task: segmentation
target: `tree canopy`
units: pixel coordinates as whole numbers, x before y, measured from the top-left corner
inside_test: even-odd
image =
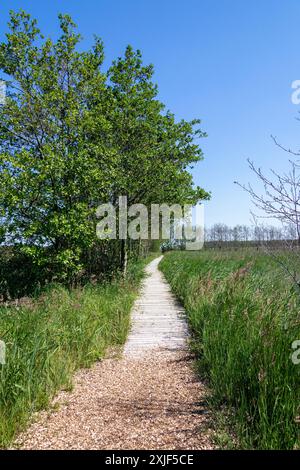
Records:
[[[194,139],[205,136],[199,126],[199,120],[177,122],[174,115],[158,100],[158,89],[153,80],[153,65],[143,65],[141,52],[127,46],[124,56],[115,60],[107,72],[103,69],[104,49],[101,39],[95,37],[93,46],[87,51],[82,51],[77,47],[81,38],[70,15],[59,15],[60,36],[55,42],[41,34],[36,20],[24,11],[11,12],[5,41],[0,44],[0,68],[7,85],[6,103],[0,106],[0,201],[3,241],[17,246],[37,264],[65,280],[82,269],[82,253],[93,246],[96,240],[96,224],[95,209],[100,202],[116,202],[119,195],[127,195],[129,203],[195,203],[210,196],[203,188],[194,187],[189,169],[191,164],[203,158],[202,151]]]

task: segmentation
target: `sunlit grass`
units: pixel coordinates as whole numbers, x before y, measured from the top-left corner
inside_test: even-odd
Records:
[[[200,371],[209,379],[213,394],[214,403],[218,406],[226,404],[227,408],[233,408],[233,415],[240,446],[244,448],[279,449],[292,449],[299,446],[299,425],[296,420],[299,415],[300,381],[300,365],[293,364],[291,357],[292,351],[291,344],[296,339],[300,339],[300,326],[299,315],[300,299],[299,294],[285,278],[281,269],[269,256],[252,250],[234,252],[210,251],[196,253],[178,252],[167,254],[160,265],[174,291],[186,307],[190,324],[195,336],[194,341]]]
[[[113,282],[96,285],[90,285],[70,291],[60,286],[52,286],[29,307],[0,307],[0,339],[6,342],[6,364],[0,366],[0,447],[7,447],[17,432],[25,426],[32,412],[46,407],[56,391],[63,388],[67,389],[71,388],[73,372],[80,367],[88,367],[95,361],[104,357],[107,346],[123,344],[127,335],[130,319],[129,314],[138,290],[139,283],[143,275],[144,262],[140,261],[130,265],[126,281],[121,277]]]

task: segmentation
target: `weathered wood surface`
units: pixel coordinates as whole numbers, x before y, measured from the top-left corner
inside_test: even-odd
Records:
[[[181,350],[186,349],[186,343],[188,335],[188,331],[183,308],[177,301],[173,295],[168,284],[159,270],[158,265],[163,256],[161,256],[150,263],[146,268],[147,276],[143,284],[141,294],[135,303],[132,314],[132,324],[130,333],[124,348],[124,355],[136,356],[137,358],[146,353],[156,350]]]

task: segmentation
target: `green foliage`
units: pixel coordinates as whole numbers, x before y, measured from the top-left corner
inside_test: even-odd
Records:
[[[242,448],[281,449],[299,448],[299,423],[300,375],[299,365],[292,363],[292,342],[300,338],[299,313],[299,296],[284,278],[281,270],[271,258],[254,250],[231,252],[210,250],[197,253],[168,253],[160,265],[175,292],[185,305],[192,330],[194,334],[194,344],[201,373],[206,375],[210,382],[215,401],[219,405],[225,404],[233,409],[232,413]],[[281,256],[292,256],[284,253]]]
[[[0,247],[0,299],[5,300],[9,298],[17,298],[22,297],[29,293],[33,293],[35,289],[38,285],[41,273],[39,271],[33,263],[32,258],[16,248],[15,250],[10,247]]]
[[[202,152],[193,139],[205,135],[199,128],[199,120],[176,122],[171,112],[163,113],[164,106],[157,98],[157,87],[152,83],[153,66],[143,66],[140,52],[128,47],[124,57],[115,61],[107,73],[101,70],[104,56],[102,41],[96,37],[93,47],[87,51],[78,51],[80,37],[72,20],[68,15],[59,15],[61,35],[56,42],[42,36],[35,21],[24,11],[12,12],[6,41],[0,44],[0,70],[8,77],[6,105],[0,107],[0,202],[1,236],[8,243],[18,246],[40,271],[63,282],[71,282],[85,267],[82,254],[92,249],[96,239],[96,224],[95,209],[100,202],[115,201],[119,195],[128,195],[129,203],[172,202],[194,202],[209,195],[200,188],[193,188],[191,175],[187,170],[192,163],[202,159]]]
[[[128,195],[130,204],[137,202],[147,204],[152,202],[161,203],[194,203],[201,199],[209,197],[207,193],[200,188],[193,189],[191,174],[186,170],[192,163],[203,159],[202,150],[194,142],[195,137],[203,137],[207,135],[199,129],[200,120],[195,120],[188,122],[183,120],[177,123],[173,114],[168,111],[163,115],[164,106],[157,98],[158,90],[152,81],[154,71],[153,66],[143,66],[141,52],[135,51],[129,45],[125,52],[125,56],[115,61],[108,72],[109,86],[114,98],[114,106],[113,133],[118,156],[118,163],[117,167],[118,177],[114,185],[114,192],[117,198],[118,194]]]
[[[103,358],[107,346],[123,344],[127,335],[129,324],[129,315],[143,272],[144,262],[129,264],[127,280],[120,278],[101,285],[87,285],[70,291],[59,285],[49,286],[43,295],[25,305],[0,307],[0,337],[6,344],[6,365],[0,365],[0,447],[9,445],[15,434],[27,423],[31,413],[47,406],[56,391],[62,388],[70,388],[74,371],[80,367],[89,367],[95,360]]]

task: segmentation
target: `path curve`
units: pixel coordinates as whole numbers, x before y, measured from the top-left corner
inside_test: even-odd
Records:
[[[169,287],[158,268],[159,258],[147,265],[147,276],[143,284],[140,296],[135,303],[132,314],[132,327],[121,358],[108,358],[95,364],[92,368],[81,370],[75,375],[73,392],[60,392],[54,401],[56,411],[43,411],[38,414],[35,421],[26,432],[19,436],[16,446],[22,449],[160,449],[178,450],[212,449],[210,425],[211,418],[206,403],[207,390],[193,372],[193,359],[187,349],[188,332],[183,309],[174,298]]]

